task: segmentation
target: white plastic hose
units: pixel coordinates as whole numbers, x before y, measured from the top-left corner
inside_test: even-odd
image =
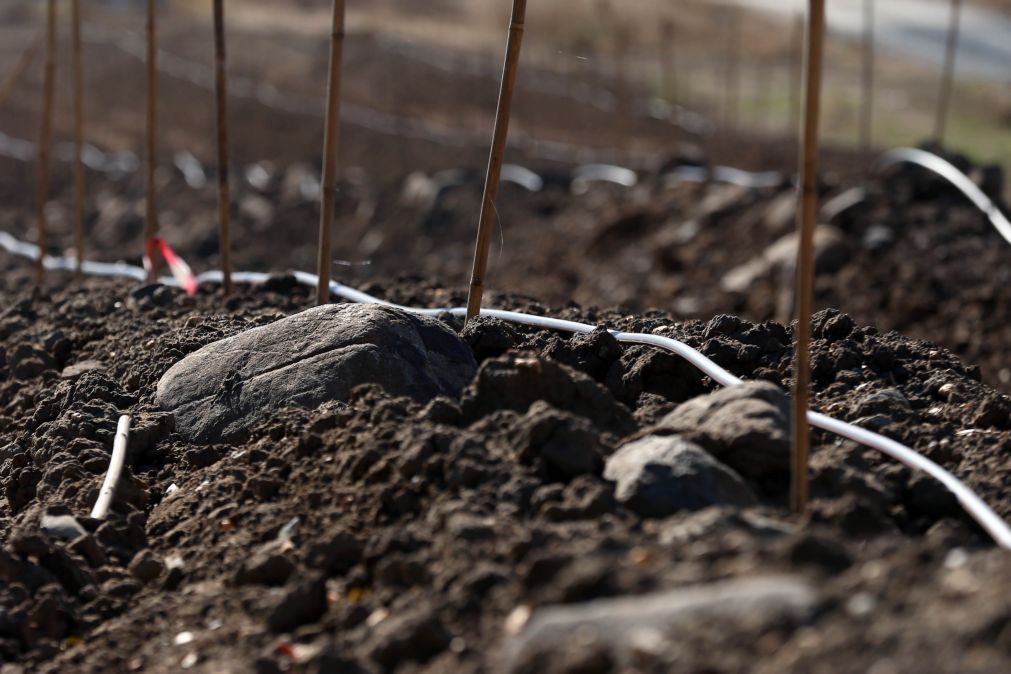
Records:
[[[91,512],[91,517],[95,519],[104,519],[109,511],[125,462],[131,421],[131,417],[127,415],[122,415],[119,420],[109,467],[98,497]]]
[[[1011,244],[1011,222],[997,206],[967,175],[945,159],[931,152],[914,148],[899,148],[884,153],[878,160],[877,167],[879,171],[904,163],[914,164],[926,169],[944,178],[965,195],[990,221],[993,226],[1007,242]],[[830,222],[843,212],[863,202],[867,196],[864,188],[856,187],[841,193],[824,204],[821,211],[821,219],[826,222]]]
[[[955,166],[938,155],[920,149],[908,148],[887,151],[880,160],[880,164],[885,167],[901,163],[912,163],[923,167],[946,179],[959,190],[978,208],[982,211],[1005,240],[1011,243],[1011,223],[988,196],[967,176]]]

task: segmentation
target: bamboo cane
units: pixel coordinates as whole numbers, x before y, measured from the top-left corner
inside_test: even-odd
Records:
[[[85,174],[82,156],[83,150],[83,66],[81,32],[80,0],[71,0],[72,24],[73,73],[74,119],[74,191],[75,213],[74,225],[75,265],[75,273],[79,278],[85,254]]]
[[[223,291],[226,296],[232,293],[230,234],[230,199],[229,176],[227,99],[226,54],[223,0],[214,0],[213,8],[214,16],[216,84],[217,127],[218,194],[219,236],[219,247],[223,277]]]
[[[345,30],[345,0],[334,0],[332,8],[332,25],[329,67],[328,94],[324,142],[324,161],[322,171],[320,229],[317,267],[318,280],[317,293],[317,304],[321,305],[329,302],[330,296],[329,288],[332,250],[332,232],[336,194],[337,144],[339,131],[341,78],[343,45]]]
[[[156,0],[148,0],[146,29],[147,35],[147,116],[146,143],[146,199],[145,244],[158,235],[159,228],[157,215],[155,174],[156,160],[157,98],[157,54],[156,31]],[[152,248],[150,254],[150,266],[147,279],[151,282],[157,281],[159,268],[159,259],[157,251]]]
[[[814,257],[813,242],[817,211],[817,199],[818,137],[824,31],[824,0],[809,0],[809,10],[805,62],[805,113],[801,155],[801,168],[798,216],[799,239],[797,258],[797,302],[796,343],[793,422],[791,504],[795,512],[802,513],[806,510],[809,490],[808,479],[809,431],[807,416],[809,401],[811,321],[813,302]]]
[[[864,0],[863,8],[864,14],[862,89],[863,93],[860,129],[860,149],[865,162],[865,170],[870,170],[872,147],[873,123],[873,101],[875,56],[874,31],[875,13],[874,0]]]
[[[56,7],[55,0],[47,0],[46,49],[43,94],[43,106],[41,118],[37,162],[37,218],[39,255],[36,264],[36,281],[41,284],[44,278],[44,257],[48,242],[48,227],[46,209],[49,192],[50,166],[50,151],[55,83],[56,17]]]
[[[513,0],[512,13],[492,144],[484,189],[468,299],[467,316],[468,321],[476,317],[481,309],[495,206],[511,114],[511,108],[525,23],[526,0]]]
[[[939,145],[943,145],[950,105],[950,101],[953,84],[955,64],[959,40],[962,0],[952,0],[949,27],[947,38],[944,67],[938,101],[934,132],[934,139]]]
[[[0,88],[0,110],[4,105],[23,78],[25,74],[44,44],[46,44],[46,32],[44,29],[33,39],[21,54],[18,61],[8,77]]]

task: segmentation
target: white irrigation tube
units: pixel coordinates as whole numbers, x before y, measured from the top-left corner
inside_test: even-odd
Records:
[[[109,467],[98,497],[92,510],[90,516],[95,519],[104,519],[111,505],[125,462],[131,421],[131,417],[127,415],[122,415],[119,420]]]
[[[925,472],[939,481],[954,494],[964,509],[993,539],[1002,548],[1011,549],[1011,528],[970,489],[950,472],[906,446],[871,431],[809,411],[808,420],[811,425],[877,450],[911,468]],[[657,335],[608,330],[621,343],[648,345],[666,350],[684,359],[722,386],[729,387],[743,384],[742,380],[683,342]],[[585,334],[593,332],[598,326],[571,321],[502,310],[482,309],[480,315],[539,328]],[[351,302],[380,304],[423,315],[435,316],[447,314],[460,317],[466,316],[466,307],[422,309],[391,303],[331,280],[330,289],[332,294]],[[125,265],[97,265],[87,262],[82,266],[86,274],[128,277],[143,281],[146,272],[141,268]],[[266,282],[272,275],[260,272],[237,272],[232,275],[234,283],[258,284]],[[314,274],[297,271],[291,274],[300,284],[316,287],[317,278]],[[197,275],[200,283],[221,283],[221,271],[210,271]],[[59,262],[58,268],[72,270],[74,261],[70,258],[53,258],[46,256],[47,261]],[[159,280],[165,285],[179,286],[173,278],[165,277]],[[13,238],[0,231],[0,247]],[[115,451],[106,484],[110,482],[117,456]],[[37,256],[38,247],[18,242],[22,249],[33,248]],[[125,418],[128,430],[129,418],[124,416],[120,421],[121,431]],[[100,508],[97,502],[92,516]],[[122,466],[121,457],[116,479]],[[125,436],[122,449],[125,454]]]
[[[963,172],[942,157],[930,152],[914,148],[899,148],[884,153],[877,162],[879,172],[899,164],[908,163],[922,167],[944,178],[967,197],[990,221],[993,226],[1007,242],[1011,244],[1011,222],[990,198]],[[843,192],[824,204],[821,213],[822,220],[829,222],[846,210],[863,202],[867,193],[863,188],[857,187]]]
[[[955,166],[938,155],[920,149],[904,148],[888,151],[881,157],[880,164],[885,167],[900,163],[912,163],[925,168],[944,178],[963,193],[974,205],[982,211],[1005,240],[1011,243],[1011,223],[990,198],[967,176]]]

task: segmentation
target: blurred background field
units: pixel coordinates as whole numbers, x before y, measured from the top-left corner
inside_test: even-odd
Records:
[[[540,139],[656,156],[685,136],[701,144],[717,162],[738,159],[741,140],[753,145],[793,142],[799,61],[799,11],[805,3],[744,0],[741,6],[698,0],[674,4],[657,0],[568,0],[530,4],[515,128]],[[346,99],[387,113],[487,135],[489,131],[509,4],[495,0],[378,0],[348,4],[349,53]],[[877,147],[905,145],[928,139],[933,128],[948,7],[946,0],[879,2],[873,140]],[[1011,10],[1005,0],[966,3],[947,144],[982,161],[1009,163],[1011,149]],[[329,5],[323,0],[262,0],[228,3],[232,73],[322,101]],[[91,141],[106,149],[140,148],[142,62],[101,44],[105,38],[130,43],[136,58],[143,28],[143,8],[137,3],[108,1],[85,4],[91,38],[88,78],[96,92],[88,102]],[[862,0],[829,2],[832,34],[826,57],[823,124],[825,142],[842,149],[858,143],[861,59],[859,35]],[[202,0],[164,0],[160,40],[166,52],[210,67],[210,3]],[[162,139],[166,146],[189,149],[202,160],[212,157],[207,123],[212,113],[212,100],[191,96],[187,107],[166,117]],[[0,72],[8,72],[38,27],[39,2],[9,0],[0,12]],[[31,138],[41,68],[34,68],[19,96],[0,115],[3,132]],[[281,149],[306,157],[316,150],[315,134],[285,133]],[[442,79],[387,56],[390,51],[443,71]],[[239,142],[235,151],[245,160],[268,158],[248,155],[250,143]],[[62,69],[59,93],[67,101],[70,79]],[[584,105],[555,106],[552,94]],[[57,129],[65,138],[69,119],[63,113]],[[188,95],[173,85],[166,94]],[[659,129],[673,118],[675,128]]]

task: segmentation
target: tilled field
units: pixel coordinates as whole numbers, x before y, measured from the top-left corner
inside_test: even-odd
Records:
[[[716,143],[656,119],[614,119],[552,87],[521,90],[519,137],[561,136],[567,160],[544,158],[560,146],[521,142],[508,159],[536,171],[541,189],[503,185],[489,280],[488,306],[679,338],[750,383],[726,392],[672,354],[616,342],[605,330],[578,337],[482,319],[465,328],[457,318],[420,319],[376,307],[311,310],[310,293],[284,271],[313,268],[318,214],[318,116],[284,109],[316,100],[291,74],[322,69],[321,41],[297,53],[267,35],[245,57],[287,92],[243,101],[236,136],[234,252],[237,268],[277,273],[269,282],[226,298],[208,284],[194,298],[162,286],[52,274],[36,289],[30,263],[0,251],[0,671],[6,672],[708,672],[1005,672],[1011,670],[1011,578],[1006,559],[941,485],[853,443],[815,432],[811,511],[800,519],[787,510],[793,206],[789,176],[762,188],[675,181],[677,167],[709,164],[701,144],[742,168],[789,168],[796,148],[783,142]],[[1011,518],[1011,390],[1008,245],[962,195],[916,168],[867,179],[867,198],[819,229],[813,382],[816,409],[908,444],[961,477],[1004,518]],[[483,135],[495,91],[487,74],[462,74],[379,39],[349,38],[349,96],[375,128],[349,123],[344,131],[334,277],[391,301],[421,308],[464,305],[486,147],[417,133],[433,127]],[[213,171],[177,148],[208,156],[210,98],[184,59],[169,62],[159,201],[164,237],[200,272],[218,265]],[[89,173],[89,257],[139,262],[144,200],[139,174]],[[88,47],[103,63],[90,84],[109,92],[109,116],[93,123],[96,142],[108,149],[137,146],[141,125],[123,96],[142,86],[140,65],[105,43]],[[32,238],[31,175],[24,160],[0,158],[0,228],[23,240]],[[88,518],[109,459],[117,417],[133,415],[127,472],[108,520]],[[578,179],[579,146],[606,151],[585,160],[658,157],[630,186]],[[48,212],[55,249],[72,239],[67,164],[60,163]],[[826,150],[825,199],[861,182],[863,159]],[[31,137],[36,115],[29,95],[4,114],[11,136]],[[165,39],[169,49],[195,62],[205,43],[178,27]],[[951,157],[1000,202],[1000,171]],[[408,109],[381,84],[391,71],[409,74]],[[26,153],[14,140],[0,154]]]
[[[462,331],[455,363],[474,372],[457,395],[396,397],[372,385],[313,409],[262,407],[256,422],[225,434],[229,443],[205,442],[159,405],[155,387],[172,364],[210,343],[307,308],[308,291],[280,277],[228,300],[207,291],[192,299],[167,288],[90,280],[71,290],[14,292],[0,320],[0,441],[4,490],[0,648],[8,671],[455,671],[577,672],[638,671],[1006,671],[1011,659],[1006,555],[994,549],[942,487],[866,450],[818,433],[813,463],[813,507],[802,521],[786,514],[787,402],[777,385],[789,385],[790,332],[776,323],[752,324],[726,315],[698,323],[655,312],[638,317],[569,307],[552,315],[681,338],[753,384],[722,394],[687,364],[646,347],[622,347],[604,332],[572,337],[482,319]],[[815,317],[815,403],[821,410],[904,441],[960,474],[1006,518],[1010,403],[942,348],[864,327],[831,310]],[[108,522],[85,517],[97,493],[120,411],[135,415],[127,476]],[[463,295],[419,282],[374,288],[390,300],[435,306],[459,305]],[[252,385],[227,378],[206,410],[237,410]],[[548,308],[523,298],[497,295],[492,303],[539,314]],[[463,327],[454,319],[425,322],[446,341]],[[427,337],[428,356],[409,367],[449,366]],[[52,516],[74,515],[79,531],[59,533]],[[384,358],[402,355],[396,339]],[[403,329],[390,315],[376,321]]]

